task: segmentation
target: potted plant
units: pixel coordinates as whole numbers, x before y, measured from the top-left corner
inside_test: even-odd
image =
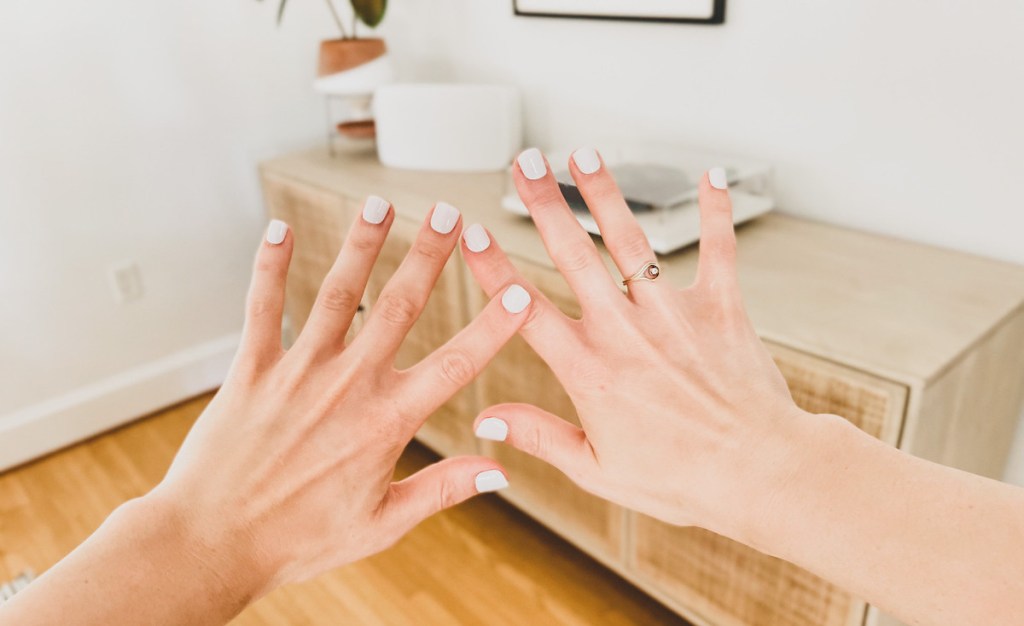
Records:
[[[383,56],[387,52],[383,40],[379,38],[359,38],[357,32],[359,21],[371,28],[377,27],[383,19],[387,4],[387,0],[349,0],[352,10],[351,28],[346,27],[332,0],[325,0],[330,13],[338,28],[341,37],[321,42],[318,65],[318,76],[323,77],[349,70]],[[287,0],[281,0],[276,17],[279,25],[282,20]]]
[[[368,138],[374,136],[374,126],[369,106],[373,91],[377,86],[393,81],[393,74],[383,39],[372,37],[359,38],[357,30],[360,22],[370,28],[378,27],[386,12],[387,0],[349,0],[352,11],[350,28],[346,27],[332,0],[325,0],[330,13],[338,27],[340,38],[321,41],[318,58],[317,79],[314,83],[315,90],[328,96],[342,99],[347,109],[342,121],[337,123],[338,132],[353,138]],[[281,0],[277,11],[277,23],[281,23],[287,0]]]

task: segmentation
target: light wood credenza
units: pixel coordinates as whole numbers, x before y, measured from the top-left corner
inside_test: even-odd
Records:
[[[740,278],[749,314],[789,383],[796,402],[809,411],[842,415],[870,434],[918,456],[992,477],[1001,477],[1024,396],[1024,268],[964,254],[770,214],[738,229]],[[848,593],[799,568],[700,529],[671,527],[586,494],[555,470],[508,447],[474,438],[471,420],[485,406],[504,401],[530,401],[574,421],[574,409],[553,375],[521,339],[515,338],[475,382],[430,418],[417,437],[443,456],[481,452],[499,459],[510,473],[512,486],[502,496],[697,625],[847,626],[896,623]],[[261,166],[262,187],[270,216],[286,220],[295,231],[296,246],[287,289],[287,312],[294,330],[302,327],[348,228],[369,193],[385,197],[395,205],[398,215],[365,296],[368,310],[406,252],[429,208],[440,198],[461,209],[466,225],[479,221],[491,229],[521,271],[567,313],[578,314],[576,301],[549,259],[531,222],[502,211],[498,202],[506,189],[505,174],[434,174],[386,169],[370,154],[349,154],[331,159],[323,149],[273,159]],[[462,328],[483,305],[485,298],[456,252],[447,265],[428,306],[402,348],[400,367],[419,360]],[[685,287],[695,275],[696,248],[661,259],[665,280]]]

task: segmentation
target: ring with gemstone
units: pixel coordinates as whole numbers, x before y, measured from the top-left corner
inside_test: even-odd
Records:
[[[622,285],[628,285],[630,282],[643,280],[646,281],[653,281],[661,275],[661,271],[660,266],[655,262],[651,261],[646,263],[636,272],[622,281]]]

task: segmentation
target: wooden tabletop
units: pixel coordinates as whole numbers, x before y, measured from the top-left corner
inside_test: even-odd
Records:
[[[907,384],[924,384],[946,370],[971,346],[1024,306],[1024,267],[962,253],[856,231],[773,213],[738,228],[740,281],[750,315],[761,337]],[[465,174],[414,172],[383,167],[372,153],[358,152],[329,157],[323,148],[283,156],[261,164],[262,172],[283,176],[355,198],[376,194],[391,200],[400,215],[421,220],[436,200],[444,200],[461,209],[466,224],[483,223],[515,261],[553,266],[531,221],[504,211],[499,204],[509,185],[506,173]],[[696,245],[660,259],[665,279],[684,287],[693,278],[696,267]]]

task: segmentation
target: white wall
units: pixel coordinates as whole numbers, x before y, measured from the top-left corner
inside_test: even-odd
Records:
[[[524,88],[527,139],[544,147],[596,144],[620,138],[684,143],[698,148],[763,158],[776,165],[779,204],[788,212],[867,230],[919,240],[1024,264],[1024,3],[1005,0],[977,4],[955,0],[859,0],[767,2],[756,0],[727,0],[727,24],[719,27],[513,17],[510,0],[404,0],[394,3],[383,30],[406,76],[445,80],[512,82]],[[1024,485],[1024,431],[1022,427],[1010,479]]]
[[[275,3],[254,1],[149,3],[112,0],[46,3],[29,0],[6,0],[0,30],[0,426],[40,404],[151,363],[164,356],[228,338],[239,330],[250,261],[265,223],[255,166],[259,159],[322,140],[323,104],[311,92],[318,38],[331,32],[323,4],[294,2],[281,29],[275,28]],[[134,258],[142,270],[146,294],[141,301],[117,304],[108,283],[108,266]]]

